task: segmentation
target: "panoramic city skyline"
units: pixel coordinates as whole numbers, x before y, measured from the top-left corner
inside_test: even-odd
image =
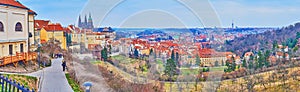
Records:
[[[101,7],[101,3],[93,3],[96,1],[100,2],[104,2],[106,0],[53,0],[49,1],[39,0],[18,0],[23,4],[38,12],[37,19],[48,19],[53,21],[51,22],[59,22],[63,24],[63,25],[76,24],[79,14],[83,19],[86,13],[87,17],[90,11],[95,22],[95,26],[106,26],[119,27],[123,23],[128,23],[124,25],[127,25],[141,27],[151,27],[155,26],[160,27],[203,27],[206,23],[203,24],[203,19],[207,19],[206,17],[211,15],[200,15],[200,22],[197,18],[191,11],[183,6],[179,3],[172,0],[159,1],[157,0],[148,1],[140,0],[133,0],[124,2],[111,11],[106,18],[102,22],[100,17],[103,13],[94,12],[95,10],[90,10],[86,7],[92,6],[91,7],[97,6]],[[265,1],[257,0],[248,1],[244,0],[229,0],[225,1],[221,0],[209,0],[210,3],[220,21],[222,27],[231,27],[232,20],[237,27],[280,27],[289,25],[297,22],[300,10],[298,6],[297,6],[300,2],[295,0],[282,1],[280,0]],[[157,21],[147,20],[142,20],[149,22],[141,24],[141,18],[150,15],[157,15],[151,17]],[[213,27],[213,25],[218,26],[218,24],[210,23],[210,25],[204,27]],[[110,0],[110,2],[106,2],[105,4],[113,2],[117,2],[120,0]],[[170,22],[160,22],[159,19],[163,19],[164,21],[173,20]],[[146,10],[154,10],[156,11],[143,12]],[[129,24],[125,19],[131,19]],[[167,17],[171,15],[175,15],[172,17]],[[132,17],[134,14],[139,15]],[[179,21],[174,21],[175,18]],[[155,24],[157,25],[150,25]]]

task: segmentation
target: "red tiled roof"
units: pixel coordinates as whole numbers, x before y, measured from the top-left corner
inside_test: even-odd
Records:
[[[0,0],[0,5],[4,5],[11,6],[19,8],[27,9],[29,14],[33,14],[36,15],[36,13],[32,10],[31,10],[22,4],[18,1],[14,0]]]
[[[66,28],[64,28],[64,32],[68,33],[72,33],[70,29]]]
[[[32,10],[28,10],[29,15],[30,14],[37,15],[36,12],[35,12]]]
[[[19,2],[15,0],[0,0],[0,4],[3,5],[7,5],[16,7],[20,8],[29,9],[27,7],[23,5]]]
[[[65,29],[60,25],[62,24],[57,23],[55,24],[50,24],[44,27],[45,30],[48,31],[64,31]]]
[[[48,20],[36,20],[34,21],[35,23],[34,28],[40,29],[48,25],[50,21]]]
[[[200,49],[199,51],[199,55],[201,58],[205,58],[218,57],[225,57],[225,53],[223,52],[218,52],[213,49],[208,49],[204,48],[206,49]]]

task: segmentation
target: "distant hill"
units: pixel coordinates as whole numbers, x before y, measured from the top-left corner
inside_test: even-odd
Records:
[[[265,33],[253,34],[248,35],[232,40],[234,41],[227,42],[225,43],[225,47],[224,49],[228,51],[233,51],[237,54],[239,55],[243,55],[244,52],[249,51],[253,51],[264,50],[268,49],[271,50],[273,46],[273,43],[276,42],[279,44],[286,44],[287,46],[287,41],[295,41],[297,32],[300,32],[300,23],[296,23],[296,24],[288,26],[289,27],[283,27],[283,28],[271,31],[263,32]]]

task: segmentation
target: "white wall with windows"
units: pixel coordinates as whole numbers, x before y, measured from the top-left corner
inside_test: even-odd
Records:
[[[17,51],[18,52],[22,52],[20,51],[27,52],[28,50],[28,11],[27,9],[17,8],[16,7],[0,5],[0,21],[3,25],[3,32],[0,25],[0,58],[4,56],[9,56],[10,54],[15,55]]]

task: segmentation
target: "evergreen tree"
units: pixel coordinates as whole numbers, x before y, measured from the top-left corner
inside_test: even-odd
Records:
[[[235,71],[236,67],[237,66],[235,61],[233,60],[231,68],[232,68],[232,71]]]
[[[107,49],[105,46],[103,50],[101,50],[101,54],[102,60],[107,61],[108,58]]]
[[[197,53],[196,58],[196,65],[202,66],[201,65],[201,61],[199,55]]]
[[[269,58],[271,53],[270,50],[267,50],[265,53],[264,62],[264,66],[269,67],[270,65],[268,58]]]
[[[258,61],[257,59],[258,64],[258,68],[262,68],[263,66],[264,61],[264,57],[261,51],[259,51],[258,54]]]
[[[171,78],[175,75],[177,75],[176,69],[176,65],[173,59],[168,59],[166,64],[165,69],[164,71],[166,75],[170,78]]]
[[[253,62],[254,61],[250,61],[248,65],[248,69],[253,69],[253,65],[254,67]]]
[[[135,47],[134,54],[135,58],[138,58],[139,57],[139,53],[137,49]]]
[[[296,39],[299,39],[300,37],[300,32],[297,32],[296,35]]]
[[[150,56],[153,52],[153,49],[151,47],[149,54]]]
[[[247,63],[245,59],[243,59],[242,63],[242,67],[246,67],[245,68],[247,67]]]
[[[177,51],[176,54],[175,60],[178,67],[180,67],[179,60],[179,53]]]
[[[172,60],[175,61],[175,55],[174,50],[172,50],[171,57]]]
[[[274,51],[277,47],[278,45],[277,41],[273,41],[273,46],[272,50]]]
[[[232,63],[231,63],[228,61],[227,60],[225,65],[228,67],[223,71],[227,72],[230,72],[234,70]]]

